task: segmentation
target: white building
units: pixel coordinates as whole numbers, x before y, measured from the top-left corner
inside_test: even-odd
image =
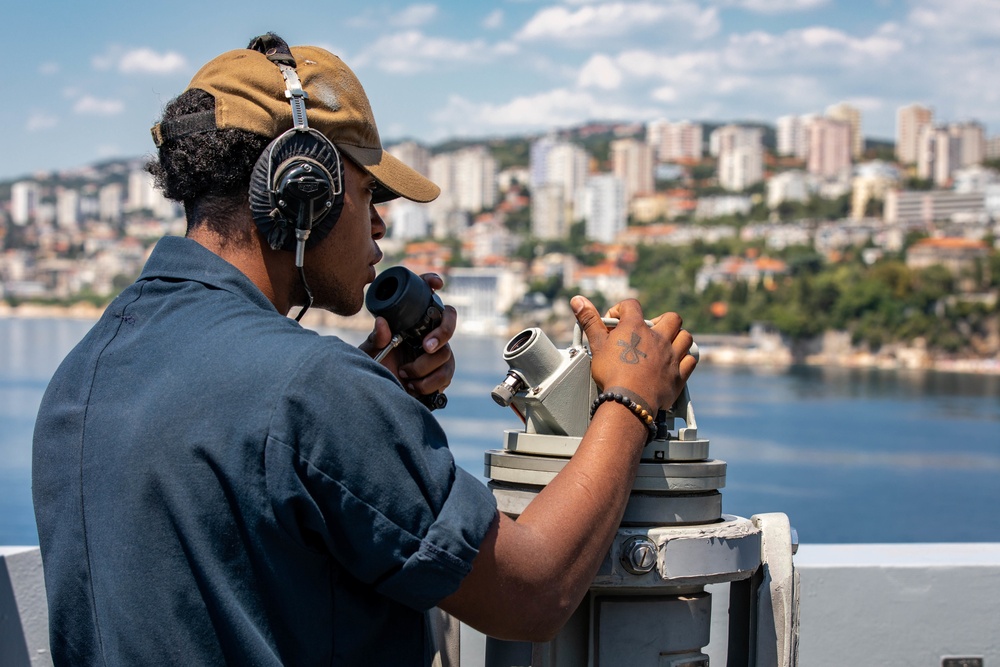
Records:
[[[949,124],[949,132],[959,140],[959,166],[964,167],[981,164],[984,160],[986,155],[986,139],[984,126],[976,121]]]
[[[110,183],[101,187],[98,196],[98,217],[101,221],[115,223],[121,221],[123,210],[123,186],[119,183]]]
[[[851,168],[851,125],[847,122],[826,118],[814,118],[806,127],[808,147],[807,168],[809,173],[823,177],[835,177]]]
[[[996,160],[1000,159],[1000,136],[995,136],[988,139],[986,143],[985,156],[986,160]]]
[[[627,204],[623,181],[613,174],[600,174],[588,179],[584,192],[583,215],[586,222],[586,237],[606,243],[611,243],[615,241],[619,233],[625,229],[627,224]]]
[[[406,241],[414,239],[425,238],[429,235],[430,227],[430,214],[429,207],[401,198],[389,202],[387,220],[389,227],[389,237],[394,240]]]
[[[764,172],[763,166],[764,150],[762,141],[763,131],[759,128],[731,125],[726,125],[712,132],[712,141],[718,146],[718,178],[720,186],[730,190],[739,191],[763,180]]]
[[[79,191],[75,189],[65,188],[59,188],[56,193],[56,223],[58,227],[68,230],[74,230],[79,227],[81,211],[81,199]]]
[[[945,127],[924,126],[921,130],[918,146],[917,161],[917,174],[919,178],[932,180],[937,186],[944,187],[950,185],[954,173],[961,165],[962,146],[961,138]]]
[[[875,160],[857,166],[852,183],[852,202],[851,217],[856,220],[864,218],[870,201],[875,200],[884,201],[887,192],[898,187],[902,177],[896,166],[883,161]]]
[[[904,164],[912,164],[917,162],[918,156],[918,149],[921,133],[924,127],[929,127],[933,125],[933,113],[931,109],[917,104],[912,104],[898,109],[897,116],[896,154],[899,161]]]
[[[782,203],[787,201],[806,202],[810,199],[815,189],[814,179],[803,170],[791,170],[777,174],[767,182],[767,206],[771,209],[775,209]]]
[[[524,281],[510,269],[482,268],[451,268],[448,273],[445,287],[441,293],[442,300],[455,307],[458,314],[458,330],[467,333],[493,335],[504,335],[508,333],[508,321],[507,314],[511,308],[527,291]]]
[[[612,173],[620,179],[624,185],[626,200],[630,200],[634,195],[641,193],[649,193],[655,191],[653,150],[650,146],[636,139],[628,138],[613,141],[610,146],[612,169]]]
[[[560,142],[552,147],[548,153],[545,181],[547,185],[556,184],[562,186],[563,202],[566,208],[565,215],[568,220],[572,221],[582,217],[582,213],[575,208],[580,193],[585,185],[589,169],[589,157],[583,148],[568,142]]]
[[[967,193],[958,193],[951,190],[909,191],[890,190],[886,194],[884,209],[884,221],[889,224],[917,222],[926,224],[941,221],[950,221],[956,218],[972,218],[985,214],[985,196],[983,192]]]
[[[955,171],[953,179],[953,186],[955,191],[961,193],[984,192],[989,186],[1000,184],[1000,173],[993,169],[986,168],[980,165],[974,165]]]
[[[478,266],[490,263],[500,259],[506,260],[510,258],[518,244],[518,238],[504,225],[500,216],[494,215],[474,222],[466,232],[464,240],[473,264]]]
[[[11,218],[14,225],[25,226],[35,218],[40,204],[41,194],[41,188],[39,184],[33,181],[18,181],[11,186]]]
[[[179,215],[179,205],[165,198],[160,190],[156,188],[153,176],[144,170],[137,169],[130,172],[128,177],[127,196],[125,207],[126,212],[132,212],[144,210],[150,211],[154,217],[161,219],[173,219]]]
[[[408,141],[391,146],[386,149],[389,153],[425,177],[429,177],[430,153],[424,146],[412,141]]]
[[[826,111],[826,116],[831,119],[847,123],[850,128],[850,136],[849,143],[851,156],[856,160],[860,159],[864,153],[864,139],[862,129],[862,115],[860,110],[846,102],[842,102],[831,106]]]
[[[478,145],[461,149],[453,152],[440,154],[431,158],[429,164],[430,179],[441,187],[442,193],[437,207],[474,213],[491,208],[496,204],[498,191],[496,182],[497,162],[486,146]]]
[[[662,162],[682,161],[691,160],[698,161],[703,157],[704,149],[703,125],[684,120],[674,123],[664,119],[647,123],[646,141],[653,149],[656,159]]]
[[[694,218],[701,220],[734,215],[748,215],[752,208],[751,197],[743,195],[717,195],[699,198]]]
[[[544,184],[533,189],[531,200],[531,227],[533,237],[544,240],[555,240],[568,238],[569,226],[566,213],[566,206],[564,202],[563,186],[559,184]]]

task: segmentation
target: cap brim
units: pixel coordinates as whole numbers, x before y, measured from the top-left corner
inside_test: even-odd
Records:
[[[338,148],[377,180],[381,188],[375,192],[373,199],[374,203],[381,203],[399,197],[422,203],[430,202],[439,196],[441,188],[386,151],[378,148],[373,149],[346,144],[337,144]]]

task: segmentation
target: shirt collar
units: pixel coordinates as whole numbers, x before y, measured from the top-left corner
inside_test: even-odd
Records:
[[[225,290],[248,299],[262,308],[276,311],[275,307],[260,290],[244,273],[215,253],[190,238],[174,236],[168,236],[160,239],[156,244],[138,280],[167,279],[196,281],[212,287]]]

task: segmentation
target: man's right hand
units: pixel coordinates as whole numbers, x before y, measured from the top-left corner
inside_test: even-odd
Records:
[[[581,295],[571,299],[571,306],[588,340],[592,356],[592,375],[599,389],[621,387],[635,394],[654,415],[656,410],[670,407],[676,400],[693,371],[698,361],[688,353],[693,341],[690,333],[682,329],[682,319],[675,313],[666,313],[653,319],[652,326],[646,326],[640,304],[634,299],[624,300],[611,308],[607,316],[619,320],[618,325],[609,331],[594,305]]]

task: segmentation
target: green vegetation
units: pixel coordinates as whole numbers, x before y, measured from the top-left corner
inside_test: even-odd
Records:
[[[931,349],[955,353],[989,337],[1000,313],[997,305],[955,296],[958,281],[941,265],[919,270],[910,269],[896,256],[866,267],[855,248],[842,263],[828,264],[810,248],[790,247],[780,254],[789,267],[789,274],[777,277],[772,284],[712,284],[699,294],[694,288],[695,277],[706,255],[722,256],[746,252],[746,246],[736,241],[710,247],[700,243],[689,248],[641,246],[632,281],[649,312],[677,311],[684,317],[686,329],[706,333],[744,333],[755,322],[766,323],[793,341],[803,341],[829,330],[849,331],[855,344],[867,344],[873,351],[886,344],[923,338]],[[979,276],[989,276],[980,287],[995,290],[1000,286],[1000,252],[994,251]]]

